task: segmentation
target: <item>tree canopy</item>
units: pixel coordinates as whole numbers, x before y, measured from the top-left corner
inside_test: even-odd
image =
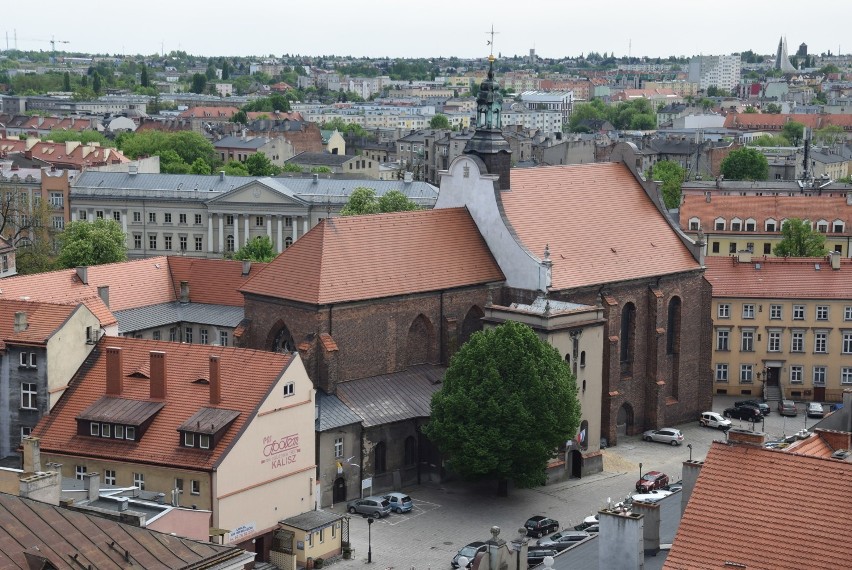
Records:
[[[78,141],[83,144],[96,143],[103,147],[114,147],[115,143],[107,138],[99,132],[94,130],[76,131],[52,130],[48,134],[41,137],[41,140],[48,141],[52,141],[57,143],[71,141]]]
[[[126,237],[120,224],[111,219],[99,218],[91,222],[80,220],[70,222],[58,236],[60,247],[57,263],[58,267],[71,268],[78,266],[88,266],[123,261],[127,259],[126,248]]]
[[[116,139],[117,146],[127,156],[133,159],[145,156],[160,155],[160,164],[162,173],[190,173],[191,165],[200,158],[212,168],[216,162],[215,150],[212,144],[199,133],[188,131],[181,131],[172,133],[153,131],[146,131],[120,134]]]
[[[357,187],[351,193],[349,199],[340,212],[341,216],[361,215],[417,210],[419,206],[398,190],[392,190],[377,198],[373,189],[362,187]]]
[[[256,152],[247,158],[244,163],[249,175],[256,176],[273,176],[281,172],[281,168],[273,164],[267,156],[260,152]]]
[[[290,101],[283,95],[278,93],[273,93],[272,95],[256,99],[243,106],[241,110],[245,112],[262,112],[291,111]]]
[[[272,241],[268,236],[257,236],[239,249],[234,254],[234,258],[240,260],[249,260],[259,262],[271,262],[276,256]]]
[[[645,176],[656,181],[661,181],[661,192],[666,209],[674,209],[679,207],[681,199],[681,187],[686,175],[686,170],[675,162],[667,160],[656,162]]]
[[[585,130],[579,124],[586,120],[608,120],[616,129],[649,130],[656,127],[656,111],[647,99],[641,98],[630,101],[608,106],[599,99],[594,99],[588,103],[581,103],[576,105],[569,121],[568,130],[572,132],[579,132]]]
[[[790,141],[782,135],[774,135],[764,134],[752,140],[750,144],[756,146],[766,147],[787,146],[791,146]]]
[[[430,121],[430,128],[437,129],[449,129],[450,125],[449,120],[446,115],[440,114],[435,114]]]
[[[432,396],[431,418],[424,431],[445,457],[451,470],[468,479],[496,478],[501,491],[506,481],[511,480],[518,486],[527,487],[545,484],[547,461],[555,456],[557,449],[576,434],[581,417],[575,378],[555,348],[544,342],[527,325],[510,321],[492,329],[474,333],[452,358],[440,390]]]
[[[768,162],[766,158],[762,153],[755,149],[747,147],[731,151],[723,160],[721,164],[721,171],[725,178],[729,180],[766,180],[768,176]]]
[[[803,141],[804,126],[801,122],[791,121],[783,125],[781,134],[795,146],[799,145]]]
[[[809,225],[799,218],[791,218],[785,221],[781,229],[782,240],[773,248],[774,255],[781,257],[821,257],[827,254],[825,243],[826,239],[824,235],[812,229]]]

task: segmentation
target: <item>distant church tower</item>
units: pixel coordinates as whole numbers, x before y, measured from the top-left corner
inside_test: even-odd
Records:
[[[788,55],[786,38],[780,37],[774,68],[783,72],[784,73],[794,73],[797,71],[790,61]]]
[[[492,54],[489,58],[489,67],[487,79],[481,83],[477,99],[476,131],[465,147],[464,154],[475,155],[483,161],[489,174],[499,175],[498,186],[499,190],[508,190],[510,185],[511,151],[509,143],[502,135],[502,95],[499,91],[499,86],[494,79],[493,64],[495,59]]]

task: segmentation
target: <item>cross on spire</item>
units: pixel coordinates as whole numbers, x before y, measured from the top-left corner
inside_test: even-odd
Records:
[[[487,32],[486,33],[486,34],[491,36],[491,38],[487,43],[488,46],[490,46],[490,54],[489,59],[493,60],[493,49],[494,35],[500,33],[494,31],[494,27],[492,23],[491,30]]]

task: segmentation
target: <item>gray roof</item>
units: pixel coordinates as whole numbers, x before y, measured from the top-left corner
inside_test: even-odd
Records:
[[[425,364],[413,366],[404,371],[345,382],[337,385],[337,395],[340,400],[360,416],[364,426],[369,427],[416,418],[425,418],[430,416],[432,394],[439,390],[446,369],[440,366]]]
[[[249,139],[231,135],[214,142],[213,145],[216,148],[231,148],[258,149],[266,145],[269,141],[264,137],[256,137]]]
[[[244,317],[244,308],[231,306],[196,303],[169,302],[160,304],[118,311],[114,313],[119,325],[119,332],[123,334],[130,332],[154,328],[182,322],[202,324],[225,327],[236,327]]]
[[[343,518],[343,515],[338,514],[331,511],[313,510],[280,521],[280,523],[297,528],[301,530],[310,531],[325,527]]]
[[[346,155],[326,153],[302,152],[287,160],[286,163],[332,166],[340,166],[352,159],[356,158],[356,155]]]
[[[318,414],[315,423],[315,431],[320,432],[335,429],[348,425],[359,423],[362,419],[338,398],[334,395],[327,394],[319,389],[316,394],[316,405],[318,409]]]
[[[72,196],[75,190],[104,188],[113,189],[142,190],[157,190],[219,192],[225,192],[244,185],[263,177],[218,175],[168,174],[132,174],[125,172],[102,172],[90,170],[86,170],[77,176],[71,190]]]
[[[584,310],[593,309],[594,307],[587,305],[579,304],[563,301],[549,299],[539,296],[530,304],[512,303],[511,308],[517,309],[531,313],[544,314],[546,310],[552,313],[556,313],[565,311]]]
[[[392,190],[400,191],[410,199],[421,206],[433,206],[438,196],[438,188],[428,183],[415,181],[407,183],[402,180],[395,180],[385,181],[377,180],[327,179],[319,177],[317,179],[309,178],[275,178],[283,182],[300,198],[308,202],[316,204],[342,204],[346,203],[353,190],[359,187],[365,187],[373,190],[378,198]]]

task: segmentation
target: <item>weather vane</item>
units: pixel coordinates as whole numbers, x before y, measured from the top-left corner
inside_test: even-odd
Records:
[[[491,36],[491,39],[487,41],[487,45],[490,46],[490,51],[489,60],[492,61],[494,60],[493,51],[493,49],[494,35],[500,32],[496,32],[495,33],[494,28],[492,23],[491,31],[485,33]]]

